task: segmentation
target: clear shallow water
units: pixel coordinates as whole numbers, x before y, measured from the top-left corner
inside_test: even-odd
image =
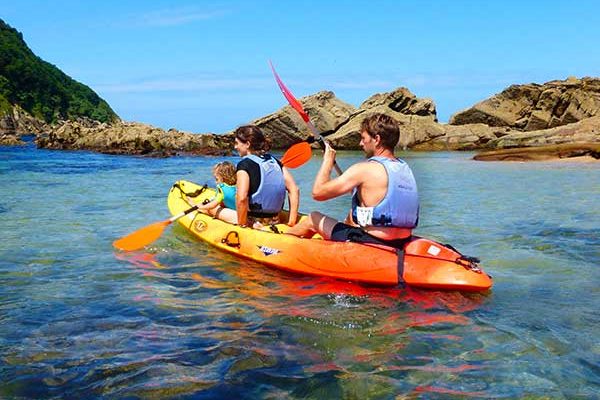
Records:
[[[488,296],[401,288],[383,289],[324,279],[292,275],[224,254],[198,242],[176,225],[145,251],[127,254],[112,251],[111,241],[142,226],[168,217],[165,198],[172,182],[181,178],[204,182],[217,158],[144,159],[79,152],[44,151],[30,147],[0,148],[0,398],[376,398],[598,398],[600,394],[600,269],[600,166],[596,164],[546,163],[482,163],[470,161],[468,153],[428,153],[404,154],[416,174],[422,198],[421,225],[416,233],[452,244],[466,254],[479,256],[496,285]],[[343,218],[349,199],[337,199],[320,205],[307,198],[320,160],[317,155],[311,163],[293,172],[302,189],[301,210],[319,209]],[[361,158],[359,153],[340,154],[342,168]]]

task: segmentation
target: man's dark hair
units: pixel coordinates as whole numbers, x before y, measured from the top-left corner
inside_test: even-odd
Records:
[[[399,124],[393,117],[381,113],[377,113],[366,117],[361,124],[361,131],[366,131],[370,136],[374,138],[379,135],[382,146],[393,151],[398,143],[400,135]]]

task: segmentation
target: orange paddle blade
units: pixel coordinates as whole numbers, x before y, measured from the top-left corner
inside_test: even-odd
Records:
[[[132,251],[140,249],[153,242],[160,237],[164,229],[173,221],[165,220],[148,225],[128,235],[113,242],[113,246],[118,249],[126,251]]]
[[[309,143],[305,142],[301,142],[292,146],[286,151],[281,160],[283,165],[288,168],[295,168],[299,167],[309,161],[312,155],[312,149]]]

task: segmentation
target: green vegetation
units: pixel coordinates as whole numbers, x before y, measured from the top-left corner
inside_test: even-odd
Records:
[[[78,117],[85,117],[104,122],[116,121],[118,117],[106,102],[88,87],[72,79],[53,65],[37,57],[28,47],[24,41],[22,34],[0,19],[0,115],[5,115],[12,105],[18,105],[33,116],[49,123],[55,122],[59,119],[74,119]]]

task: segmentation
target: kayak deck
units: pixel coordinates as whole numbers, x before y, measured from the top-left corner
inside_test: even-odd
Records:
[[[323,240],[319,237],[308,239],[285,234],[289,227],[285,224],[278,224],[273,227],[267,226],[262,229],[245,228],[218,220],[209,215],[196,211],[178,219],[179,223],[196,237],[222,250],[266,265],[293,272],[382,285],[396,285],[404,283],[411,286],[436,289],[471,291],[485,291],[492,286],[492,279],[480,269],[475,260],[463,256],[452,248],[427,239],[416,237],[405,245],[403,251],[385,246]],[[214,197],[214,190],[188,181],[178,181],[170,190],[167,204],[172,215],[176,215],[190,208],[189,197],[195,204]]]

